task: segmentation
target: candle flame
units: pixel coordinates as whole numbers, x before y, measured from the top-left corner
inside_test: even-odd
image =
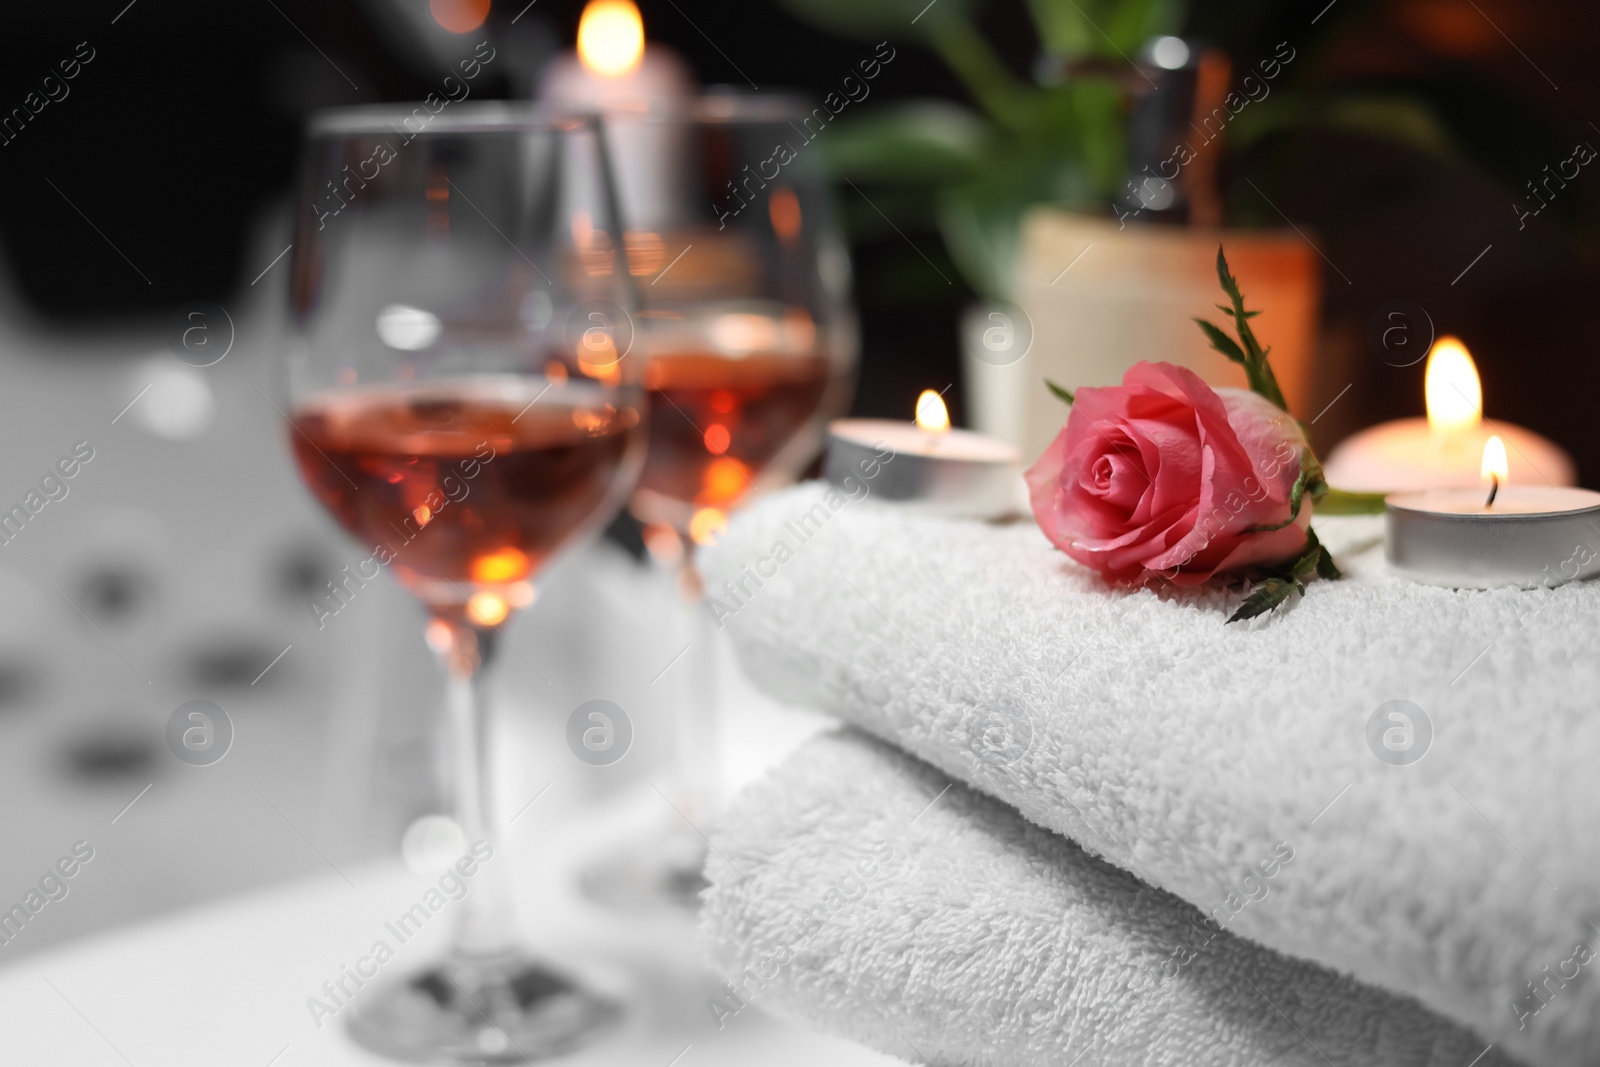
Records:
[[[929,389],[923,391],[917,399],[915,421],[920,430],[932,433],[944,433],[949,431],[950,423],[947,408],[940,395],[935,391]]]
[[[631,0],[590,0],[581,17],[577,37],[577,50],[584,67],[592,73],[609,78],[622,77],[632,72],[641,62],[645,45],[643,25],[638,9]]]
[[[1464,345],[1454,336],[1443,336],[1436,341],[1429,354],[1425,377],[1425,394],[1428,422],[1433,433],[1446,435],[1472,430],[1481,423],[1482,395],[1481,382],[1473,360]]]
[[[1508,479],[1508,459],[1505,444],[1499,435],[1489,437],[1484,446],[1481,468],[1481,478],[1484,484],[1488,485],[1495,481],[1503,485]]]

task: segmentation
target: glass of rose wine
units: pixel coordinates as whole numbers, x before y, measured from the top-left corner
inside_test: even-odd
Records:
[[[653,896],[693,906],[701,887],[705,842],[696,825],[717,804],[719,787],[714,721],[716,700],[717,590],[706,591],[695,563],[695,548],[716,540],[730,512],[760,490],[785,484],[799,475],[821,450],[827,418],[840,413],[851,397],[857,358],[856,324],[849,300],[849,259],[834,219],[817,148],[808,146],[827,119],[787,99],[714,92],[678,109],[608,121],[607,137],[620,164],[648,150],[654,163],[648,184],[623,181],[621,190],[630,267],[640,282],[639,324],[649,353],[644,375],[650,411],[649,452],[629,509],[645,526],[646,543],[656,557],[675,567],[678,588],[697,616],[679,689],[687,688],[675,715],[674,829],[588,871],[584,881],[592,896],[628,906]]]
[[[320,115],[310,130],[292,259],[289,439],[301,477],[358,546],[364,579],[384,569],[426,608],[426,638],[446,672],[456,818],[477,859],[493,856],[496,837],[488,770],[488,719],[481,682],[508,617],[534,599],[532,582],[556,553],[620,509],[638,474],[647,434],[641,356],[633,352],[630,282],[599,121],[524,108],[458,104],[437,115],[426,108],[357,108]],[[424,971],[367,994],[351,1006],[349,1028],[358,1043],[390,1056],[428,1062],[518,1062],[560,1054],[613,1023],[617,1006],[524,951],[512,917],[507,858],[482,861],[458,904],[455,940],[446,957]]]

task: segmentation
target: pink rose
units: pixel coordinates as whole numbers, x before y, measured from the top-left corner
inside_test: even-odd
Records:
[[[1212,389],[1191,371],[1173,364],[1141,362],[1127,372],[1121,386],[1079,389],[1067,425],[1026,474],[1033,513],[1046,536],[1072,558],[1121,583],[1141,583],[1162,578],[1185,586],[1200,583],[1215,574],[1295,559],[1306,547],[1312,505],[1308,494],[1292,524],[1290,492],[1300,473],[1305,439],[1297,422],[1266,399],[1242,389]]]

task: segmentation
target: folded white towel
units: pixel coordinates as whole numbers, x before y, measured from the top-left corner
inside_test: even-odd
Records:
[[[1315,583],[1301,602],[1253,624],[1223,625],[1239,594],[1214,589],[1117,592],[1049,546],[1031,523],[1002,527],[916,516],[870,500],[847,501],[813,484],[768,498],[741,516],[707,562],[714,610],[756,678],[780,694],[846,717],[1213,915],[1230,931],[1409,995],[1535,1063],[1561,1066],[1600,1063],[1600,985],[1591,947],[1600,945],[1600,794],[1593,787],[1600,734],[1600,582],[1536,591],[1460,592],[1414,584],[1388,573],[1377,550],[1340,555],[1348,580]],[[1296,851],[1265,902],[1248,902],[1281,840]],[[1320,525],[1336,552],[1378,529],[1369,519]],[[1420,763],[1393,764],[1426,749]]]
[[[1197,909],[1031,824],[1003,804],[965,787],[884,743],[853,732],[820,736],[737,799],[713,844],[701,931],[730,984],[707,1007],[723,1026],[751,1004],[914,1061],[936,1064],[1057,1067],[1141,1064],[1153,1067],[1425,1067],[1488,1067],[1509,1062],[1471,1035],[1416,1003],[1207,928]],[[1273,907],[1271,894],[1254,906]]]

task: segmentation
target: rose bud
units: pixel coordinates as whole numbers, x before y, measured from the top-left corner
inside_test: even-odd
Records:
[[[1291,490],[1299,477],[1307,443],[1299,423],[1269,401],[1245,389],[1213,389],[1192,371],[1172,364],[1141,362],[1128,370],[1121,386],[1080,388],[1066,426],[1026,474],[1033,513],[1047,538],[1071,557],[1118,583],[1135,584],[1161,580],[1192,586],[1215,575],[1294,559],[1305,549],[1312,508],[1307,494],[1292,522]]]

